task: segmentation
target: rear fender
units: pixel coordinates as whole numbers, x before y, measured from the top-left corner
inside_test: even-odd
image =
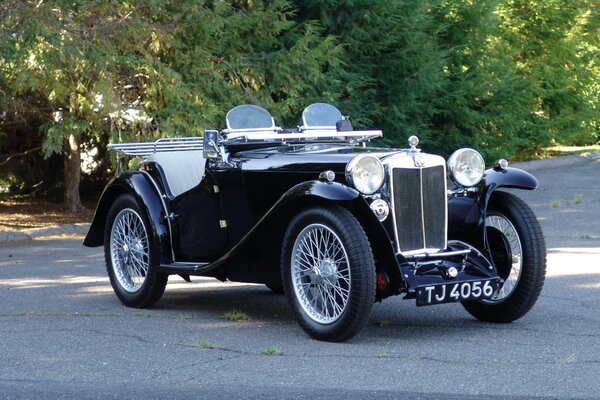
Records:
[[[92,247],[102,246],[104,242],[104,234],[106,222],[110,208],[118,196],[128,193],[134,197],[150,222],[152,231],[150,235],[153,244],[161,250],[161,263],[170,263],[174,261],[171,245],[171,232],[167,206],[156,183],[148,173],[141,171],[135,171],[124,173],[112,179],[106,187],[99,201],[92,223],[83,243],[85,246]]]

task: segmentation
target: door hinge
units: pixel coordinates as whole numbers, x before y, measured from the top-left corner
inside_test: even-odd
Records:
[[[220,220],[219,223],[220,227],[223,228],[227,228],[227,221],[225,220]]]
[[[219,193],[219,187],[217,185],[213,185],[213,189],[214,193]]]

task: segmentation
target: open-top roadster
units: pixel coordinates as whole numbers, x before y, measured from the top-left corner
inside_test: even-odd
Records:
[[[118,173],[104,191],[84,243],[87,247],[104,245],[107,270],[114,291],[125,306],[150,307],[162,297],[169,274],[211,276],[218,279],[266,284],[272,291],[285,293],[303,330],[318,340],[343,341],[357,334],[367,321],[374,302],[399,293],[419,306],[460,301],[467,311],[482,321],[509,322],[522,317],[535,304],[543,286],[546,264],[546,251],[542,231],[532,211],[520,198],[499,188],[535,189],[538,181],[529,173],[510,167],[501,159],[486,171],[483,159],[476,150],[465,148],[456,151],[446,162],[442,157],[421,152],[416,137],[410,137],[408,149],[367,147],[367,142],[382,135],[381,131],[358,131],[331,105],[316,103],[303,110],[302,126],[292,130],[279,129],[266,109],[251,105],[236,106],[226,114],[226,130],[206,130],[203,138],[161,139],[152,143],[122,143],[109,145],[119,154],[143,158],[138,170]]]

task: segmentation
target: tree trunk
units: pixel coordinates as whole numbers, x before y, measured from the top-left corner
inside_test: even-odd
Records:
[[[81,139],[80,135],[70,135],[64,139],[64,206],[66,211],[76,212],[83,209],[81,202],[79,191],[79,187],[81,174],[81,169],[80,146]]]

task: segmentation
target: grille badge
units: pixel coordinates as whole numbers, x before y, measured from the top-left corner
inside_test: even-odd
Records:
[[[420,154],[414,154],[413,157],[414,164],[415,166],[420,168],[425,166],[425,161],[424,157]]]

